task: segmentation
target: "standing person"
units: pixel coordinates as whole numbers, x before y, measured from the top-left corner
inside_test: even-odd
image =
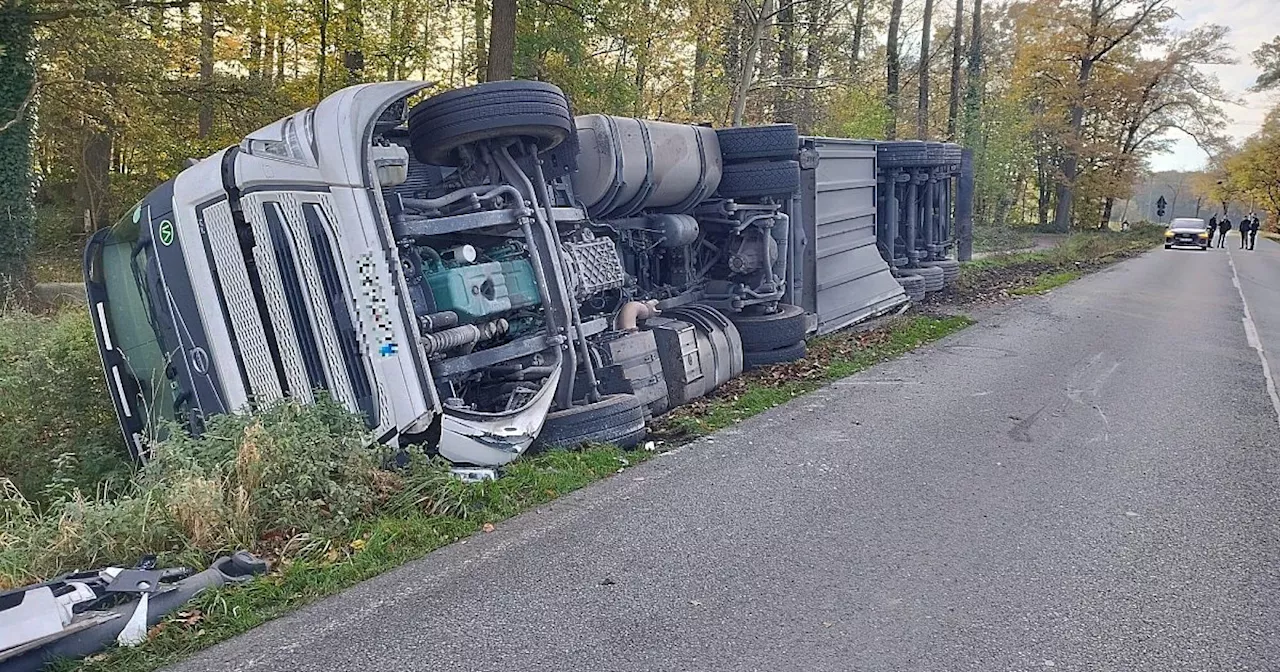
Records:
[[[1251,219],[1252,213],[1249,215],[1242,217],[1239,226],[1241,240],[1240,245],[1240,249],[1245,250],[1248,246],[1249,233],[1251,226]]]
[[[1222,249],[1224,246],[1227,233],[1231,230],[1231,223],[1228,216],[1224,214],[1223,218],[1219,223],[1219,237],[1217,247]]]
[[[1257,235],[1260,228],[1260,220],[1255,214],[1252,219],[1249,234],[1249,239],[1248,248],[1250,251],[1254,250]]]
[[[1208,245],[1213,246],[1214,238],[1217,232],[1218,222],[1216,215],[1212,215],[1208,223]]]

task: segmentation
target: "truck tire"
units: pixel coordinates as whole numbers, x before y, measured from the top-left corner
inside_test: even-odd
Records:
[[[787,346],[775,349],[751,352],[746,352],[744,356],[744,362],[748,370],[755,369],[771,365],[796,361],[804,358],[806,354],[806,346],[805,341],[801,340]]]
[[[600,443],[613,444],[623,448],[632,448],[645,437],[646,407],[638,397],[628,394],[603,395],[600,401],[549,413],[533,448],[534,452],[557,448],[571,448],[587,443]]]
[[[410,142],[416,158],[425,163],[450,166],[459,164],[458,148],[472,143],[504,137],[522,137],[536,142],[540,151],[546,151],[560,144],[574,131],[574,122],[567,99],[559,87],[543,82],[513,80],[486,83],[446,92],[424,100],[412,109],[408,119]]]
[[[928,145],[921,141],[891,141],[877,143],[877,161],[879,166],[883,168],[916,167],[928,165],[929,159]]]
[[[792,195],[800,186],[800,169],[797,160],[784,161],[762,162],[728,165],[724,166],[718,192],[721,197],[731,199],[761,198]]]
[[[948,286],[954,285],[959,276],[960,270],[960,262],[952,259],[940,260],[920,263],[919,265],[923,267],[933,267],[942,268],[944,275],[944,284]]]
[[[926,294],[925,285],[925,280],[922,276],[911,273],[903,273],[896,278],[899,283],[903,288],[909,299],[914,302],[918,302],[924,299]]]
[[[755,352],[773,350],[784,347],[804,339],[806,332],[807,321],[804,311],[800,307],[789,304],[778,304],[777,312],[770,314],[752,315],[734,314],[729,317],[737,328],[742,341],[744,352]]]
[[[787,160],[794,159],[798,153],[799,139],[797,127],[792,124],[774,124],[762,126],[740,127],[716,129],[722,160],[727,164],[766,160]]]
[[[925,266],[922,263],[921,267],[910,269],[911,272],[924,278],[925,282],[925,291],[930,293],[939,291],[943,289],[945,285],[943,269],[937,267]]]

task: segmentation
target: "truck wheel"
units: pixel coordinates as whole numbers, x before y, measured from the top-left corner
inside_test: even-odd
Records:
[[[801,340],[781,348],[753,352],[749,351],[744,354],[744,362],[748,370],[755,369],[775,364],[791,362],[803,359],[806,354],[806,346],[805,341]]]
[[[778,310],[770,314],[752,315],[738,314],[730,315],[731,320],[737,328],[742,341],[744,351],[749,352],[766,351],[784,347],[805,339],[807,322],[802,308],[789,304],[778,304]]]
[[[916,302],[923,300],[926,294],[925,284],[925,280],[922,276],[911,273],[903,273],[896,278],[899,283],[902,287],[911,301]]]
[[[415,106],[409,114],[409,137],[415,156],[422,162],[437,165],[455,165],[459,163],[458,148],[472,143],[504,137],[522,137],[536,142],[540,151],[546,151],[560,144],[573,132],[574,124],[567,99],[559,87],[543,82],[513,80],[486,83],[451,91],[431,97]]]
[[[557,448],[570,448],[587,443],[602,443],[613,444],[623,448],[632,448],[645,437],[646,408],[642,400],[631,394],[604,395],[600,401],[549,413],[533,447],[535,451]]]
[[[723,128],[716,131],[721,156],[725,164],[774,159],[783,160],[794,159],[798,153],[799,139],[797,128],[794,124],[774,124],[762,126]]]
[[[800,169],[797,161],[758,162],[724,166],[718,190],[719,195],[724,198],[734,199],[741,198],[762,198],[774,196],[786,196],[793,193],[799,188],[800,178]]]

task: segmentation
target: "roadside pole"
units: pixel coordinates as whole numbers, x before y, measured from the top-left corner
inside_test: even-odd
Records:
[[[957,241],[957,260],[962,261],[970,261],[972,257],[973,231],[973,214],[975,178],[972,149],[965,147],[962,151],[961,166],[955,205],[955,214]]]

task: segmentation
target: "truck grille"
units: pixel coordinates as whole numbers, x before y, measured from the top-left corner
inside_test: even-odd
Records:
[[[212,257],[215,280],[233,335],[232,345],[243,368],[249,393],[255,401],[270,403],[282,398],[281,385],[271,358],[271,351],[253,291],[231,211],[224,200],[203,211],[207,245]]]
[[[302,202],[292,194],[261,192],[242,196],[242,206],[253,234],[254,245],[251,259],[245,259],[230,216],[208,227],[218,284],[229,308],[227,316],[245,362],[245,373],[256,401],[272,401],[286,394],[304,403],[314,400],[314,390],[325,390],[350,410],[362,413],[370,429],[379,426],[380,407],[354,320],[355,313],[344,284],[326,214],[320,203]]]

